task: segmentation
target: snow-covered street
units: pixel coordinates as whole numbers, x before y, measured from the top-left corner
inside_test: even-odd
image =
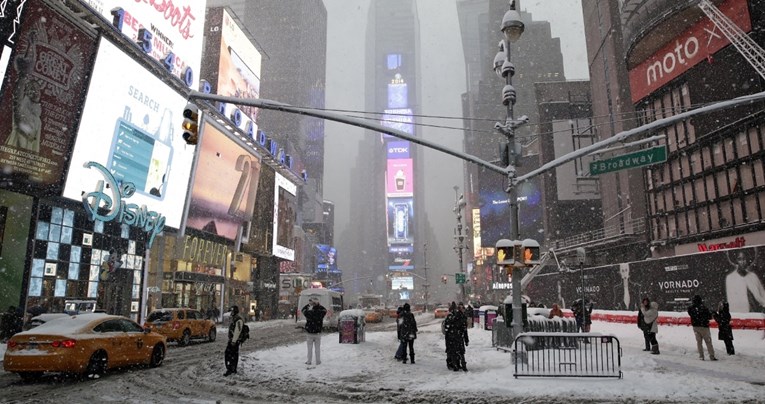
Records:
[[[283,386],[289,391],[291,385],[313,385],[317,393],[321,391],[330,399],[332,390],[349,392],[358,391],[358,400],[371,396],[380,401],[407,401],[419,396],[426,402],[468,401],[472,398],[527,398],[537,401],[610,401],[621,402],[630,399],[644,401],[698,402],[749,400],[756,402],[765,398],[765,342],[762,331],[735,330],[736,356],[727,356],[722,341],[716,341],[716,330],[712,330],[718,361],[699,361],[691,328],[685,326],[661,327],[658,336],[662,354],[657,356],[642,351],[643,336],[634,325],[595,322],[591,331],[617,335],[623,348],[622,367],[624,374],[623,380],[607,379],[600,380],[563,378],[514,378],[509,354],[491,348],[491,332],[476,328],[469,330],[470,344],[467,350],[468,372],[451,372],[445,366],[444,340],[440,330],[440,321],[434,321],[429,313],[417,316],[421,326],[415,346],[417,364],[403,364],[393,359],[396,344],[394,331],[368,333],[366,342],[356,345],[339,343],[336,335],[325,336],[322,343],[322,365],[310,367],[304,365],[306,354],[305,344],[299,344],[251,353],[244,368],[235,379],[246,383],[270,378],[290,381]]]
[[[306,346],[292,319],[250,323],[252,338],[243,348],[238,374],[223,378],[223,337],[213,344],[197,344],[183,348],[172,347],[162,368],[116,371],[97,381],[46,380],[35,383],[22,383],[16,375],[0,373],[1,386],[13,402],[147,402],[228,403],[273,402],[325,403],[348,402],[437,403],[454,402],[487,403],[524,401],[535,403],[560,402],[588,403],[599,402],[761,402],[765,396],[765,343],[762,330],[734,330],[736,356],[727,356],[722,341],[716,340],[716,329],[711,330],[719,361],[699,361],[691,328],[684,326],[664,326],[659,329],[660,356],[642,352],[642,335],[634,325],[594,321],[592,331],[615,335],[621,342],[623,379],[545,378],[514,378],[509,354],[491,347],[491,332],[477,328],[469,329],[470,344],[467,350],[468,372],[454,372],[446,369],[443,337],[440,330],[440,320],[427,313],[417,316],[420,332],[415,343],[416,364],[404,364],[392,358],[396,348],[395,323],[388,319],[385,323],[371,325],[365,342],[358,344],[338,344],[338,333],[324,334],[322,341],[322,365],[306,367]]]

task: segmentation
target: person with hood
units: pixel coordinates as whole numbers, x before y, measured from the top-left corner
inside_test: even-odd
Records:
[[[449,309],[449,313],[442,323],[443,332],[445,336],[446,351],[447,357],[447,368],[454,371],[462,370],[467,371],[465,359],[465,347],[468,346],[469,342],[464,315],[456,308],[458,307],[453,301]]]
[[[315,297],[311,297],[308,304],[300,310],[306,319],[305,330],[307,334],[306,340],[307,344],[307,358],[306,365],[311,365],[312,361],[312,350],[314,353],[316,366],[321,364],[320,356],[321,332],[323,325],[323,319],[326,314],[326,309],[320,304],[319,299]]]
[[[650,300],[648,297],[644,297],[638,310],[637,320],[637,324],[638,328],[642,331],[644,337],[645,347],[644,351],[651,351],[651,343],[648,333],[650,326],[645,322],[643,308],[650,308]]]
[[[474,319],[475,311],[472,305],[468,304],[468,305],[465,312],[467,319],[467,324],[468,328],[473,328],[474,326]]]
[[[225,365],[227,369],[223,376],[227,376],[237,373],[237,371],[239,356],[240,336],[245,322],[239,314],[239,309],[237,305],[233,305],[229,310],[231,314],[228,335],[228,341],[224,356]]]
[[[548,316],[549,319],[553,319],[555,317],[563,317],[563,313],[558,304],[557,303],[553,303],[552,307]]]
[[[582,299],[577,299],[572,303],[571,309],[574,315],[576,322],[577,326],[577,330],[581,332],[590,332],[592,322],[591,318],[591,314],[593,309],[593,304],[588,300],[583,302]]]
[[[724,341],[726,348],[727,355],[734,355],[735,353],[733,342],[733,337],[731,323],[731,315],[729,309],[729,305],[727,301],[724,301],[720,303],[718,311],[712,315],[713,316],[718,325],[718,339]]]
[[[411,360],[411,364],[415,364],[415,354],[413,346],[414,341],[417,337],[418,330],[416,321],[408,303],[404,303],[401,316],[402,318],[400,328],[400,332],[401,342],[409,346],[409,355]],[[402,363],[407,363],[406,349],[404,349],[402,357]]]
[[[658,302],[651,302],[649,298],[645,297],[642,302],[640,309],[641,314],[642,313],[645,326],[644,331],[645,329],[644,337],[651,347],[650,349],[651,353],[656,355],[660,354],[658,343],[656,337],[658,330]]]
[[[397,339],[399,342],[398,348],[394,357],[397,360],[403,360],[406,354],[406,348],[407,344],[402,337],[401,330],[401,322],[403,311],[403,307],[399,306],[397,309],[396,325],[397,331]]]
[[[710,360],[716,361],[714,349],[711,338],[709,327],[709,321],[712,317],[711,313],[703,303],[702,297],[699,295],[695,295],[692,299],[692,305],[688,308],[688,313],[690,317],[693,330],[697,345],[697,350],[699,355],[699,359],[704,360],[704,355],[702,341],[706,344]]]

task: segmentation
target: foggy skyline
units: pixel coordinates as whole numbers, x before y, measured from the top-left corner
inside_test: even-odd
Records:
[[[419,80],[421,95],[421,115],[462,118],[461,94],[465,92],[465,67],[455,0],[415,0],[420,24],[422,76]],[[328,15],[327,52],[326,108],[359,111],[364,111],[364,78],[366,25],[370,0],[324,0]],[[457,255],[453,249],[456,217],[452,210],[455,199],[454,185],[459,186],[462,194],[463,176],[463,161],[435,150],[424,148],[422,154],[425,170],[424,177],[419,186],[425,187],[425,208],[438,240],[420,240],[428,243],[428,277],[431,284],[437,286],[441,274],[459,272]],[[335,203],[335,235],[341,234],[349,225],[351,166],[357,154],[360,140],[366,135],[363,129],[328,121],[325,125],[325,169],[324,198]],[[556,1],[556,8],[549,8],[549,1],[521,1],[521,9],[532,13],[534,20],[551,19],[553,37],[561,36],[567,79],[587,79],[587,67],[579,0]],[[463,132],[461,119],[438,119],[426,118],[421,123],[454,128],[450,129],[426,127],[419,128],[422,138],[449,148],[462,151]],[[354,263],[341,261],[340,265],[344,272],[344,281],[355,278]],[[419,272],[422,256],[417,256],[415,260]],[[433,256],[435,243],[438,248],[438,257]],[[463,212],[463,224],[469,230],[465,219],[467,215]],[[491,61],[486,60],[486,68],[491,69]],[[432,264],[440,262],[442,266],[438,269]]]

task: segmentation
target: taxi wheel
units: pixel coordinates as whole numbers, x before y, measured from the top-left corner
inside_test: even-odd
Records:
[[[85,375],[87,377],[93,377],[100,376],[104,374],[107,368],[108,362],[107,354],[103,351],[97,351],[91,356]]]
[[[179,345],[184,346],[185,346],[189,345],[191,337],[190,332],[188,329],[186,330],[184,330],[183,334],[180,340],[179,341]]]
[[[214,342],[216,339],[217,335],[217,331],[216,327],[211,327],[208,333],[208,341],[210,342]]]
[[[159,344],[154,347],[151,357],[150,367],[158,367],[162,365],[165,355],[165,349],[163,345]]]
[[[42,377],[43,372],[20,372],[18,373],[22,380],[26,382],[33,381],[37,380]]]

